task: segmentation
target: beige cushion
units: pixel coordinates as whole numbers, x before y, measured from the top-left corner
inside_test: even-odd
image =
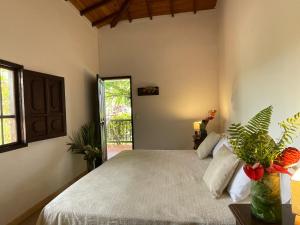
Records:
[[[229,150],[228,150],[226,146],[223,146],[221,150],[218,152],[210,163],[203,177],[204,182],[205,182],[208,187],[214,198],[218,198],[220,197],[227,186],[233,175],[239,163],[239,159]]]
[[[218,142],[221,136],[221,135],[214,132],[212,132],[208,134],[208,135],[204,140],[199,146],[197,150],[197,153],[200,159],[204,159],[205,158],[209,155],[210,155],[213,149]]]

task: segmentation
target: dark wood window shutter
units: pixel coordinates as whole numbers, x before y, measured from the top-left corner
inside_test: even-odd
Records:
[[[26,131],[27,141],[32,142],[66,135],[66,124],[65,101],[65,95],[64,78],[32,71],[28,70],[24,70],[24,97],[25,109]]]

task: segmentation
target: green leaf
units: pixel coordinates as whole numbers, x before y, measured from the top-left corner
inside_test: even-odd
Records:
[[[259,132],[263,132],[268,133],[269,127],[270,125],[273,108],[274,107],[270,106],[262,110],[258,113],[252,118],[250,119],[248,123],[245,127],[248,131],[249,132],[253,134]]]
[[[100,148],[100,139],[98,139],[98,136],[96,130],[96,126],[95,124],[91,122],[91,123],[83,125],[78,132],[73,133],[73,135],[68,139],[70,139],[70,143],[66,143],[69,147],[68,151],[70,151],[75,154],[81,154],[85,155],[84,159],[92,159],[97,157],[101,157],[102,152]]]
[[[298,112],[298,113],[291,117],[279,123],[279,126],[284,130],[280,140],[278,143],[277,148],[279,149],[283,149],[293,142],[293,139],[299,135],[300,127],[300,112]]]

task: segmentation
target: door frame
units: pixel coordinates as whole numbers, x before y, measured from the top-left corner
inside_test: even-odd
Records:
[[[134,132],[134,115],[133,111],[134,113],[133,106],[133,98],[132,81],[132,76],[128,75],[126,76],[115,76],[101,77],[101,78],[105,83],[105,80],[112,80],[129,79],[130,81],[130,91],[131,107],[131,117],[132,133],[132,150],[134,150],[135,142],[134,135],[135,137]],[[105,94],[104,97],[105,99]]]
[[[99,145],[101,146],[102,154],[102,163],[106,161],[107,159],[107,148],[106,131],[105,120],[106,118],[104,109],[104,126],[102,125],[101,116],[102,108],[102,104],[104,101],[104,82],[102,78],[101,78],[99,74],[97,74],[97,88],[96,86],[97,92],[97,110],[96,115],[97,133],[97,137],[98,137],[100,141]],[[105,147],[103,144],[103,138],[105,142]],[[99,93],[101,94],[101,98],[99,98]],[[101,85],[99,86],[99,80]],[[104,133],[103,135],[103,131],[104,129]]]

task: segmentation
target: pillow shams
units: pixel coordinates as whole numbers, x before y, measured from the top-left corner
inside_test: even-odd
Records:
[[[238,202],[242,201],[247,198],[250,194],[251,186],[251,182],[250,178],[246,175],[243,169],[244,163],[240,163],[233,177],[228,186],[227,190],[233,202]]]
[[[212,132],[208,134],[208,135],[204,140],[199,146],[197,150],[197,153],[200,159],[203,159],[207,157],[212,151],[214,147],[218,142],[220,138],[220,134],[214,133],[216,132]]]
[[[218,151],[219,153],[219,151],[222,147],[224,144],[227,148],[229,144],[227,139],[226,137],[222,137],[219,141],[214,148],[212,152],[213,157],[215,156]]]
[[[218,152],[210,163],[203,177],[204,182],[205,182],[208,187],[214,198],[218,198],[220,197],[227,186],[233,175],[235,171],[235,170],[239,163],[239,159],[229,150],[228,150],[226,146],[223,145],[223,146],[219,152]]]

